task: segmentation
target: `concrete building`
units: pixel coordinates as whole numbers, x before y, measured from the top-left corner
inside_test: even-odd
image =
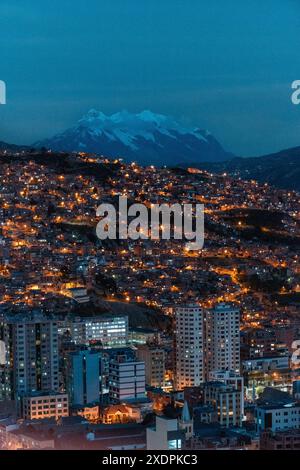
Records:
[[[293,389],[293,396],[296,400],[300,400],[300,380],[297,380],[293,381],[292,385]]]
[[[59,387],[58,339],[57,322],[53,320],[40,316],[26,319],[16,318],[9,320],[6,325],[5,338],[7,357],[6,367],[10,382],[12,395],[16,398],[38,391],[58,391]]]
[[[212,381],[214,382],[206,382],[204,385],[204,403],[207,404],[212,405],[217,412],[218,416],[218,421],[221,426],[228,427],[234,426],[241,427],[244,414],[243,403],[243,398],[242,391],[237,389],[232,385],[227,385],[223,382]]]
[[[175,389],[182,390],[187,387],[192,387],[200,385],[204,381],[203,347],[203,310],[197,305],[189,305],[175,308],[175,343],[174,347],[175,351]]]
[[[289,365],[289,356],[279,356],[277,357],[270,357],[258,358],[242,362],[242,372],[245,382],[246,388],[245,386],[246,397],[251,400],[255,400],[257,397],[259,389],[264,389],[267,387],[275,387],[284,390],[291,384],[291,375]]]
[[[257,431],[259,432],[268,430],[273,432],[284,431],[291,429],[300,429],[300,403],[296,404],[279,405],[267,405],[259,406],[256,411],[256,417]]]
[[[144,362],[138,361],[133,354],[129,354],[124,351],[111,358],[109,362],[109,396],[112,402],[119,403],[124,401],[142,399],[140,398],[145,398],[145,366]]]
[[[97,404],[100,402],[101,382],[101,355],[98,351],[83,350],[69,354],[69,367],[68,382],[67,386],[72,406],[79,407],[77,406],[83,407],[87,405]]]
[[[10,383],[6,380],[10,377],[7,376],[6,363],[6,348],[4,340],[0,339],[0,401],[10,398],[11,394],[10,387]],[[0,332],[0,338],[2,337],[1,332],[1,331]],[[0,330],[1,330],[1,323],[0,324]]]
[[[298,450],[299,452],[300,446],[300,429],[296,429],[287,431],[273,433],[269,431],[262,432],[260,438],[260,450]]]
[[[245,373],[249,373],[254,372],[256,373],[260,371],[265,372],[281,370],[289,368],[289,356],[274,356],[270,357],[265,357],[250,359],[242,362],[242,371]]]
[[[23,398],[23,402],[22,417],[27,420],[53,418],[57,420],[63,417],[69,416],[69,408],[68,395],[60,393],[49,393],[37,393],[27,396]]]
[[[161,348],[155,346],[145,345],[139,345],[137,351],[137,356],[139,360],[145,363],[145,370],[146,384],[150,386],[159,388],[163,387],[165,378],[165,351]]]
[[[232,370],[238,373],[240,372],[240,310],[231,304],[220,303],[213,308],[205,310],[204,329],[205,351],[205,375],[207,380],[210,372],[216,370]]]
[[[151,428],[147,428],[147,450],[177,450],[182,449],[184,444],[185,438],[185,432],[179,428],[179,423],[177,419],[171,419],[161,416],[156,416],[156,422],[155,427]]]
[[[46,436],[43,432],[37,433],[34,429],[34,432],[30,432],[27,426],[27,429],[22,428],[21,425],[16,424],[15,426],[6,426],[1,423],[0,426],[0,437],[2,449],[17,450],[51,450],[55,448],[55,443],[54,438],[49,437],[49,432]]]
[[[240,405],[242,417],[244,416],[244,396],[245,392],[244,387],[244,378],[235,372],[230,370],[224,371],[220,370],[222,371],[214,371],[210,372],[209,376],[209,380],[212,381],[218,381],[223,383],[229,386],[231,386],[235,389],[240,392],[240,397],[241,403]]]
[[[71,323],[71,336],[76,344],[88,344],[94,341],[101,341],[103,347],[113,347],[126,345],[128,341],[128,316],[116,316],[112,317],[104,316],[99,317],[80,318]]]

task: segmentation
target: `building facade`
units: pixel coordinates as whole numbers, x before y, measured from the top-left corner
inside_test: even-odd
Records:
[[[63,417],[69,416],[69,403],[67,394],[57,393],[49,393],[45,392],[47,393],[41,394],[37,393],[23,398],[23,404],[22,417],[29,420],[50,418],[54,418],[57,420]]]
[[[204,329],[205,351],[205,375],[208,380],[210,371],[219,370],[232,370],[238,373],[240,372],[240,310],[231,304],[219,303],[214,308],[205,310]]]
[[[58,391],[59,387],[59,372],[58,335],[57,322],[43,317],[20,320],[19,318],[9,320],[6,325],[5,335],[7,379],[11,385],[11,393],[12,397],[17,398],[33,392],[42,391]]]
[[[67,384],[67,388],[72,406],[82,407],[100,402],[101,382],[101,355],[98,351],[82,350],[69,354],[69,370]]]
[[[241,427],[244,413],[243,404],[243,395],[241,390],[239,390],[232,385],[228,385],[222,382],[212,381],[214,382],[208,382],[204,384],[204,403],[207,404],[212,405],[217,412],[218,417],[218,421],[220,425],[227,428],[233,426]]]
[[[155,426],[151,428],[147,428],[147,450],[179,450],[184,448],[185,438],[185,434],[184,430],[181,430],[179,426],[179,421],[176,419],[171,419],[161,416],[156,416],[156,422]]]
[[[300,403],[296,404],[278,405],[273,405],[259,406],[256,411],[256,420],[257,428],[258,432],[265,431],[273,431],[271,432],[285,431],[291,429],[300,429]]]
[[[118,403],[129,400],[136,400],[145,398],[145,366],[144,362],[139,361],[133,356],[126,354],[119,354],[109,360],[109,395],[111,402]]]
[[[188,306],[178,307],[175,310],[175,342],[174,347],[175,351],[175,381],[174,385],[177,390],[182,390],[187,387],[192,387],[200,385],[204,379],[203,335],[203,310],[197,305],[186,305]]]
[[[122,316],[108,317],[104,316],[102,317],[98,317],[82,318],[74,321],[71,325],[71,336],[76,344],[88,344],[94,341],[101,341],[103,347],[113,347],[126,345],[128,340],[128,316]]]
[[[139,360],[145,363],[145,370],[146,384],[150,386],[159,388],[163,387],[165,378],[165,351],[161,348],[155,346],[145,345],[140,345],[137,350],[137,356]]]

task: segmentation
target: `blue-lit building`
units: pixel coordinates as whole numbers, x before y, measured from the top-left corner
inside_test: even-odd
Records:
[[[101,352],[84,349],[70,354],[69,358],[68,389],[69,396],[72,406],[84,406],[101,403],[100,401],[102,390],[101,367]]]

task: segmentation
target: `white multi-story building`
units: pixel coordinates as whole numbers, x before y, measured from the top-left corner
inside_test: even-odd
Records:
[[[128,337],[128,316],[120,316],[110,317],[102,316],[100,317],[79,318],[72,322],[71,329],[71,334],[73,339],[76,344],[87,344],[94,341],[100,341],[104,347],[110,347],[127,345]]]
[[[154,427],[147,428],[146,432],[147,446],[147,450],[179,450],[183,448],[183,444],[185,439],[185,434],[184,430],[180,429],[179,423],[178,419],[173,419],[162,416],[156,416],[156,423]]]
[[[205,374],[207,380],[211,371],[218,370],[232,370],[238,373],[240,372],[240,310],[231,304],[221,303],[212,308],[205,311],[204,327],[205,355]]]
[[[210,372],[209,377],[209,381],[215,381],[224,383],[226,385],[231,386],[240,393],[239,403],[240,405],[240,410],[239,412],[242,420],[244,417],[244,378],[234,371],[226,370],[222,370],[220,371],[214,371]]]
[[[216,411],[220,425],[226,427],[236,426],[241,427],[244,413],[244,407],[243,392],[233,385],[227,385],[225,382],[213,381],[204,383],[204,403],[207,405],[212,405]]]
[[[269,430],[273,432],[281,431],[285,431],[291,429],[300,429],[300,406],[299,402],[294,404],[262,406],[259,406],[256,411],[256,417],[257,429],[260,433],[260,431]]]
[[[8,378],[6,372],[6,351],[5,342],[2,340],[0,340],[0,401],[10,397],[10,390],[9,383],[6,383],[6,379]]]
[[[145,398],[145,364],[127,356],[120,355],[110,360],[109,369],[109,394],[111,401],[119,403],[123,401],[140,399],[141,398]]]
[[[244,389],[244,378],[236,373],[235,371],[227,370],[219,370],[217,371],[211,371],[209,375],[209,381],[219,381],[224,383],[227,385],[232,385],[239,390],[243,391]]]
[[[203,338],[203,310],[197,305],[186,305],[188,306],[177,307],[175,311],[175,389],[182,390],[187,387],[198,386],[203,382],[204,378]]]

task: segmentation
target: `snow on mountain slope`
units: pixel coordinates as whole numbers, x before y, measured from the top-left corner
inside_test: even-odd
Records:
[[[226,152],[214,137],[207,131],[203,131],[197,128],[188,128],[183,126],[170,117],[159,114],[146,110],[138,114],[129,113],[125,110],[108,116],[92,108],[85,116],[78,121],[77,125],[51,138],[35,143],[35,147],[43,146],[58,151],[82,151],[102,154],[112,158],[121,157],[128,161],[136,161],[141,164],[174,165],[181,163],[208,161],[223,161],[233,156]]]

